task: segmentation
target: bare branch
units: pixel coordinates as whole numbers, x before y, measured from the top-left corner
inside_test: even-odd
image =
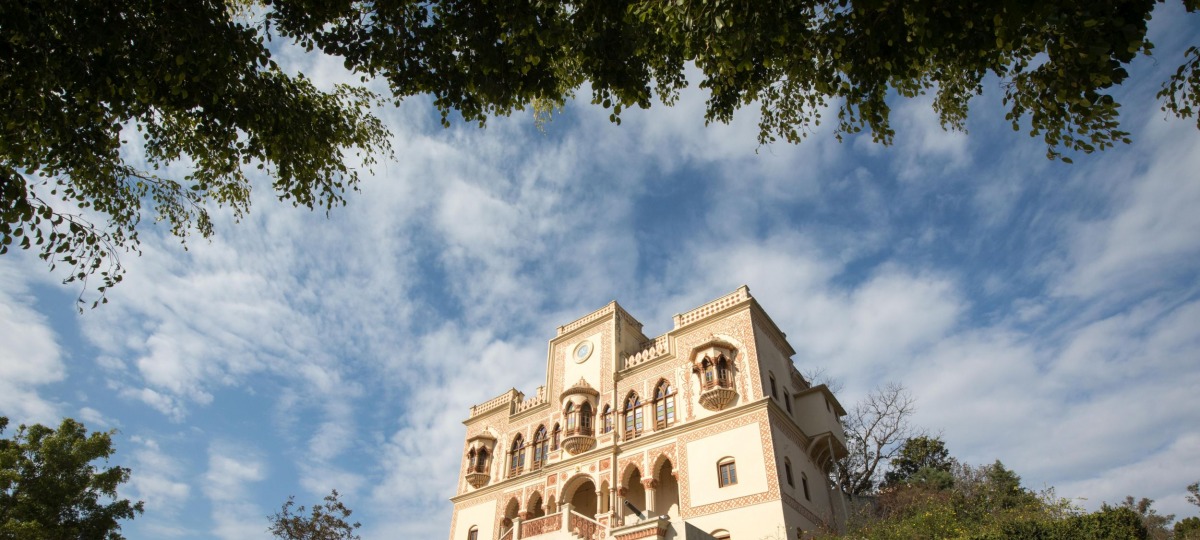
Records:
[[[851,497],[871,492],[878,485],[882,475],[882,466],[896,456],[904,440],[916,435],[918,431],[910,424],[910,418],[915,411],[915,398],[900,384],[890,383],[873,391],[855,406],[846,417],[844,423],[849,453],[838,465],[836,483]]]

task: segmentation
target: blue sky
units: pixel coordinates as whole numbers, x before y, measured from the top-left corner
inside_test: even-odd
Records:
[[[514,387],[528,392],[543,382],[546,343],[557,327],[616,299],[656,336],[681,312],[746,284],[798,350],[794,360],[802,373],[821,369],[842,383],[841,400],[849,407],[877,385],[899,381],[917,398],[916,423],[944,437],[953,456],[975,465],[1000,459],[1036,490],[1050,485],[1088,509],[1132,495],[1154,498],[1160,513],[1197,514],[1184,499],[1184,485],[1200,479],[1200,285],[1200,133],[1194,121],[1167,118],[1152,96],[1197,34],[1196,16],[1166,10],[1152,21],[1157,60],[1140,59],[1119,96],[1133,143],[1065,164],[1044,159],[1044,145],[1004,123],[995,80],[974,103],[968,134],[943,132],[925,99],[894,101],[895,145],[882,147],[861,136],[838,143],[824,126],[799,145],[757,146],[755,111],[746,109],[731,125],[703,126],[703,93],[687,90],[675,107],[628,111],[616,127],[598,107],[573,102],[539,133],[528,114],[442,129],[426,98],[377,111],[392,129],[395,158],[378,163],[346,205],[327,216],[277,203],[266,184],[255,189],[253,211],[238,224],[218,210],[215,238],[181,244],[146,220],[141,256],[123,255],[128,274],[103,308],[75,313],[76,286],[62,286],[35,256],[17,252],[0,260],[0,411],[18,422],[52,423],[71,415],[94,429],[118,429],[116,462],[134,471],[122,494],[146,501],[147,513],[123,527],[128,538],[266,538],[267,517],[291,494],[308,505],[336,487],[363,523],[363,538],[445,538],[468,407]],[[279,60],[325,85],[351,79],[333,59],[281,48]]]

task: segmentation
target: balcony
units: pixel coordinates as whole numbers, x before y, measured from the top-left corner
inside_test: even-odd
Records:
[[[490,479],[490,475],[485,472],[472,471],[468,472],[465,476],[466,481],[474,488],[479,488],[487,484]]]
[[[576,455],[591,449],[595,447],[596,441],[593,430],[589,426],[585,428],[577,428],[562,432],[563,436],[561,443],[561,447],[571,454]]]
[[[699,402],[704,408],[714,411],[719,411],[733,403],[739,396],[729,380],[720,380],[703,383],[699,397]]]

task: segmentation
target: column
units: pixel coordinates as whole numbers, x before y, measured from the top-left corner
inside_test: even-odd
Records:
[[[615,503],[617,525],[624,525],[624,517],[626,510],[624,503],[625,503],[625,498],[628,492],[627,488],[623,486],[616,489],[617,496]]]
[[[563,503],[559,505],[562,512],[562,523],[561,530],[570,532],[569,525],[570,527],[570,516],[572,509],[571,503]]]
[[[642,481],[646,496],[646,506],[645,513],[648,519],[656,515],[655,500],[656,496],[657,480],[652,478],[644,479]]]

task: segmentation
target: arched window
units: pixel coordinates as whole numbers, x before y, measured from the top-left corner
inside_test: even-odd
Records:
[[[631,439],[640,435],[643,428],[643,413],[640,401],[636,393],[631,391],[629,394],[625,403],[624,416],[625,432],[624,436],[626,440]]]
[[[714,540],[730,540],[731,538],[730,533],[722,529],[712,531],[711,535]]]
[[[545,463],[548,456],[548,439],[546,429],[544,425],[538,427],[533,440],[533,461],[531,466],[531,470],[539,470]]]
[[[520,474],[523,470],[525,458],[525,447],[522,436],[519,433],[514,440],[510,452],[510,477]]]
[[[769,380],[771,395],[772,398],[778,400],[778,396],[775,378],[773,374],[769,374]]]
[[[732,387],[732,374],[730,370],[729,362],[722,353],[718,358],[716,362],[716,368],[718,384],[723,387]]]
[[[801,472],[801,476],[802,484],[805,499],[811,501],[808,484],[808,479],[806,473]]]
[[[613,422],[611,406],[606,404],[603,410],[602,419],[602,433],[607,433],[612,431],[613,427]]]
[[[590,403],[585,402],[581,406],[579,412],[579,431],[587,435],[593,435],[593,411]]]
[[[735,461],[732,457],[722,458],[718,463],[718,472],[719,488],[737,484],[737,477]]]
[[[787,483],[790,487],[794,487],[794,483],[791,463],[789,458],[785,457],[784,461],[785,473]]]
[[[553,428],[552,443],[552,449],[556,451],[559,447],[559,443],[562,429],[561,430],[560,424],[556,423]]]
[[[475,471],[477,457],[475,449],[471,448],[468,453],[468,472]]]
[[[577,417],[575,413],[575,408],[574,403],[568,402],[564,411],[564,415],[566,419],[566,430],[569,434],[575,431],[577,424]]]
[[[474,472],[481,473],[486,472],[488,465],[488,460],[489,454],[485,448],[480,448],[474,462]]]
[[[706,355],[701,362],[702,374],[702,386],[706,389],[712,387],[716,382],[714,373],[716,366]]]
[[[792,403],[792,399],[788,392],[785,391],[785,398],[784,400],[788,414],[792,414],[793,412]]]
[[[473,526],[468,530],[467,540],[478,540],[478,527]]]
[[[664,379],[660,381],[655,390],[654,398],[655,414],[655,421],[656,429],[662,429],[674,423],[675,419],[675,393],[667,380]]]

